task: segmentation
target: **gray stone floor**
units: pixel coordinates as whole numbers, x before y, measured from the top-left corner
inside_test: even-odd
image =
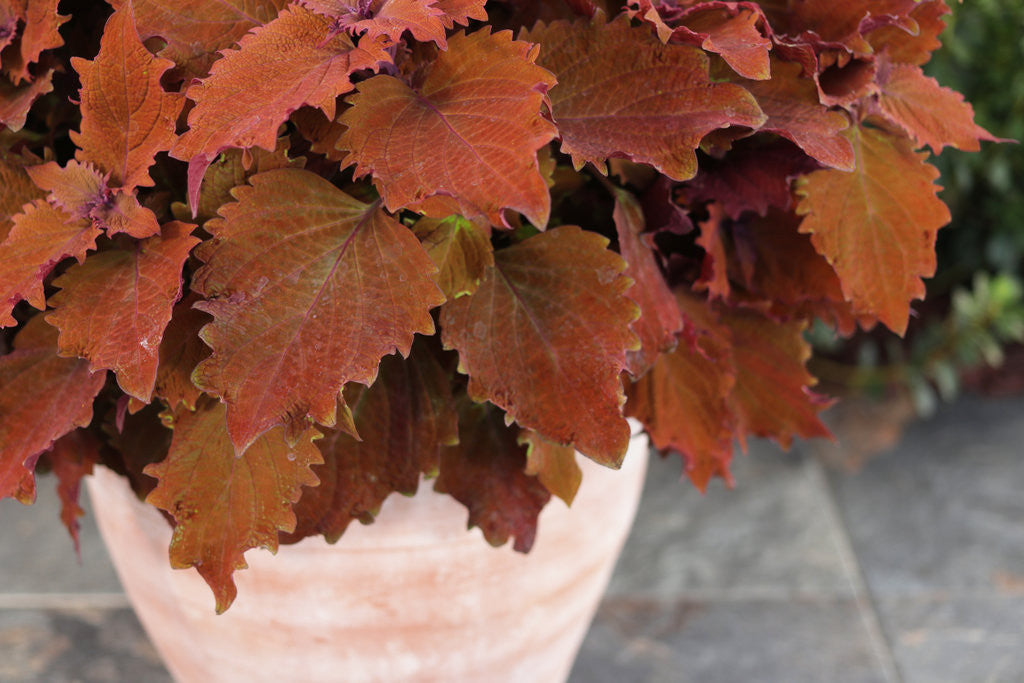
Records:
[[[638,521],[570,679],[573,683],[744,682],[1024,682],[1024,398],[992,401],[967,397],[932,419],[911,426],[898,446],[871,461],[856,475],[829,471],[804,447],[788,454],[758,443],[747,457],[737,456],[735,490],[714,484],[705,496],[678,482],[679,459],[652,462]],[[50,481],[42,480],[36,509],[0,502],[0,681],[164,682],[169,678],[126,602],[91,520],[85,519],[81,565],[56,520],[56,500]]]

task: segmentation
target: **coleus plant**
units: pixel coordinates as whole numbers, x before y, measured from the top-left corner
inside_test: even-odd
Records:
[[[198,569],[226,610],[245,551],[321,534],[335,541],[353,519],[369,524],[390,492],[414,493],[423,474],[464,505],[489,542],[530,549],[539,512],[553,494],[570,502],[580,479],[574,451],[612,468],[621,464],[635,416],[660,450],[682,453],[686,475],[702,489],[713,475],[728,479],[733,440],[828,436],[818,414],[829,402],[812,391],[804,329],[816,317],[845,334],[880,323],[901,334],[935,264],[934,235],[949,219],[924,148],[977,150],[991,135],[974,124],[971,106],[920,71],[938,44],[947,8],[941,0],[769,0],[761,2],[638,0],[162,0],[0,0],[0,178],[0,353],[0,494],[31,503],[40,466],[57,473],[67,526],[75,536],[79,480],[99,462],[117,471],[174,525],[170,564]]]

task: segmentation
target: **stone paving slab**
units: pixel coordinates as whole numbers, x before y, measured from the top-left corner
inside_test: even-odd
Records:
[[[661,601],[633,601],[614,597],[603,604],[573,670],[569,683],[734,683],[761,682],[812,683],[886,683],[886,675],[863,628],[858,605],[853,600],[753,600],[665,603]]]

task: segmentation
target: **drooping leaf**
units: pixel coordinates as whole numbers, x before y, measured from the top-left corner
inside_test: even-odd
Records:
[[[709,298],[729,299],[731,289],[729,280],[728,263],[722,227],[724,212],[717,202],[707,205],[708,219],[698,222],[700,234],[695,241],[706,253],[702,264],[701,275],[694,287],[697,291],[707,291]]]
[[[23,5],[15,13],[22,22],[22,29],[15,43],[3,51],[1,59],[4,73],[15,83],[33,80],[28,68],[38,61],[42,52],[62,46],[64,42],[59,32],[60,28],[71,16],[57,14],[59,0],[31,0],[27,2],[13,3]]]
[[[804,217],[800,230],[811,235],[812,243],[834,268],[840,279],[844,295],[852,303],[856,313],[873,315],[899,335],[905,331],[910,312],[910,300],[924,297],[925,289],[920,277],[931,277],[935,268],[935,239],[937,230],[950,220],[949,210],[936,195],[938,187],[933,184],[939,173],[924,161],[925,154],[915,153],[907,140],[873,128],[857,127],[844,132],[854,146],[858,166],[852,173],[829,169],[814,172],[799,181],[797,192],[801,198],[796,211]]]
[[[719,476],[731,483],[729,466],[732,456],[732,439],[735,421],[728,400],[735,384],[735,371],[732,367],[728,335],[706,315],[705,321],[693,316],[686,321],[694,327],[673,351],[660,355],[651,370],[630,387],[626,412],[644,424],[656,449],[678,451],[684,459],[684,472],[699,490],[704,491],[712,477]]]
[[[332,34],[329,20],[297,5],[290,5],[274,20],[244,36],[236,49],[225,51],[224,56],[215,62],[208,77],[190,86],[185,95],[197,104],[188,115],[189,129],[174,144],[170,155],[189,162],[189,204],[196,211],[201,180],[207,168],[220,152],[230,147],[245,148],[256,146],[271,152],[275,149],[279,127],[291,113],[305,105],[318,107],[332,120],[335,115],[335,98],[353,89],[350,77],[356,70],[373,69],[387,56],[370,40],[356,48],[344,33]]]
[[[134,193],[108,187],[108,179],[89,163],[70,160],[63,169],[55,161],[25,169],[37,186],[48,192],[50,201],[76,219],[87,219],[111,236],[122,232],[140,239],[158,235],[161,229],[154,213],[140,204]]]
[[[919,0],[846,0],[842,2],[816,2],[812,0],[804,0],[797,2],[782,2],[775,0],[760,3],[777,33],[798,36],[821,43],[839,43],[856,55],[869,55],[872,51],[871,45],[864,39],[864,33],[880,26],[894,25],[912,28],[915,24],[907,17]]]
[[[990,133],[975,123],[973,109],[958,92],[940,86],[936,80],[925,75],[918,66],[906,64],[897,64],[885,69],[880,80],[879,107],[883,115],[905,131],[915,142],[918,147],[929,146],[936,155],[947,145],[966,151],[978,151],[980,147],[979,140],[996,141]]]
[[[195,226],[177,222],[165,224],[161,236],[150,238],[132,247],[105,250],[72,267],[53,283],[62,290],[51,297],[49,303],[55,310],[47,315],[47,321],[60,330],[59,350],[62,355],[85,357],[93,368],[114,370],[119,385],[125,393],[143,402],[150,401],[157,375],[159,351],[164,330],[170,320],[173,305],[180,298],[182,289],[182,267],[191,250],[200,240],[190,234]]]
[[[523,39],[542,44],[538,63],[554,73],[559,82],[550,92],[552,114],[560,135],[562,152],[570,154],[577,169],[589,162],[604,170],[607,157],[620,156],[651,165],[677,181],[692,178],[697,168],[695,150],[706,133],[731,125],[758,127],[766,119],[751,95],[738,84],[710,82],[707,56],[700,49],[686,45],[664,45],[645,27],[632,27],[624,14],[609,24],[601,16],[572,23],[563,21],[537,26],[522,34]]]
[[[164,400],[173,412],[180,404],[194,411],[202,392],[192,382],[191,376],[198,364],[210,355],[210,350],[199,337],[199,330],[211,321],[211,316],[192,307],[200,298],[193,292],[174,305],[169,323],[164,331],[159,350],[159,361],[154,389],[154,395]]]
[[[5,79],[0,78],[0,123],[14,131],[19,131],[24,127],[28,113],[33,103],[41,96],[52,91],[53,87],[52,80],[54,70],[49,70],[42,75],[36,78],[30,83],[19,86],[15,86]]]
[[[106,372],[91,373],[87,362],[76,358],[62,358],[57,355],[57,332],[43,321],[40,315],[30,320],[15,338],[13,352],[0,357],[0,498],[13,497],[27,505],[35,500],[34,470],[38,457],[58,439],[75,428],[88,425],[93,418],[92,402],[104,384]]]
[[[0,327],[14,325],[15,321],[11,314],[13,307],[23,299],[41,311],[45,306],[43,281],[61,260],[74,256],[81,264],[87,251],[96,247],[95,241],[101,231],[88,221],[75,219],[43,200],[37,199],[25,207],[23,212],[14,217],[12,227],[6,239],[0,246]]]
[[[422,84],[415,90],[396,77],[381,74],[359,84],[357,94],[349,98],[352,105],[339,119],[347,128],[338,145],[349,152],[342,165],[356,164],[356,175],[372,174],[386,206],[391,210],[413,206],[436,197],[452,198],[467,219],[483,215],[494,225],[507,225],[501,213],[505,209],[517,210],[540,229],[547,224],[551,199],[538,167],[536,151],[553,138],[554,129],[540,114],[541,102],[554,81],[550,73],[534,64],[536,50],[527,43],[513,40],[510,32],[490,33],[486,28],[470,35],[454,34],[447,52],[441,52],[427,70]]]
[[[632,282],[621,275],[626,266],[622,259],[607,249],[607,239],[570,225],[539,234],[495,253],[495,265],[488,268],[475,294],[450,301],[441,309],[442,339],[446,347],[459,350],[459,370],[469,376],[469,396],[478,401],[488,400],[505,410],[511,419],[559,444],[572,444],[590,458],[608,466],[619,467],[631,433],[621,411],[623,396],[620,375],[625,366],[627,350],[636,350],[637,340],[628,327],[638,316],[637,306],[622,295]]]
[[[79,502],[81,482],[85,476],[92,474],[93,467],[99,460],[99,444],[88,431],[77,429],[60,438],[43,457],[58,480],[57,491],[61,504],[60,517],[71,537],[76,551],[80,555],[79,520],[85,513]]]
[[[552,494],[563,500],[567,505],[571,505],[582,481],[582,471],[576,461],[574,447],[556,444],[545,439],[533,430],[524,430],[518,440],[527,447],[525,474],[537,477],[541,484]]]
[[[536,477],[525,474],[527,448],[517,442],[518,430],[505,425],[501,411],[489,406],[465,401],[459,412],[459,443],[442,449],[440,472],[434,487],[436,492],[449,494],[468,508],[470,527],[478,526],[491,546],[501,546],[513,537],[515,551],[529,552],[536,537],[538,516],[551,495]]]
[[[768,118],[760,130],[776,133],[794,142],[810,156],[826,166],[848,171],[853,169],[855,161],[853,150],[848,139],[839,134],[849,126],[849,119],[843,113],[831,110],[820,103],[816,86],[813,80],[801,76],[802,67],[797,63],[772,60],[772,79],[764,81],[747,81],[743,84],[753,95]]]
[[[260,435],[279,424],[289,424],[289,433],[300,433],[311,420],[326,426],[334,426],[338,393],[346,382],[372,383],[381,357],[396,351],[408,354],[414,333],[432,334],[435,327],[428,311],[445,300],[433,280],[436,268],[411,232],[384,213],[377,204],[368,205],[350,197],[316,174],[300,169],[280,169],[252,176],[249,185],[234,190],[238,202],[221,208],[222,218],[206,224],[214,239],[202,245],[196,253],[207,264],[193,276],[192,288],[211,300],[196,305],[215,318],[201,333],[214,354],[200,365],[193,377],[198,386],[228,402],[227,424],[233,441],[240,453]]]
[[[109,415],[103,426],[107,444],[112,448],[102,450],[103,465],[126,477],[135,494],[143,500],[156,487],[157,480],[144,472],[146,467],[166,459],[171,443],[172,431],[164,420],[166,407],[155,402],[136,412],[124,414],[119,424]]]
[[[641,318],[633,322],[632,329],[639,339],[641,346],[639,350],[627,352],[627,369],[634,378],[640,376],[649,369],[659,354],[675,347],[677,333],[681,331],[683,323],[677,304],[658,266],[654,253],[642,237],[645,227],[645,221],[642,209],[636,199],[626,191],[620,190],[616,194],[613,216],[617,231],[620,253],[628,265],[625,274],[636,282],[627,295],[639,305]]]
[[[220,56],[219,51],[234,45],[251,29],[269,22],[289,4],[289,0],[131,0],[135,10],[138,31],[144,40],[157,36],[166,41],[166,47],[160,52],[161,56],[174,62],[184,70],[186,76],[201,77],[208,73],[210,65]],[[107,0],[116,10],[127,4],[126,0]]]
[[[493,249],[488,236],[480,227],[460,216],[455,215],[440,219],[423,218],[414,225],[414,231],[438,269],[437,283],[449,300],[475,292],[487,268],[494,265]]]
[[[160,84],[162,74],[174,65],[171,61],[155,57],[143,45],[136,30],[132,5],[128,2],[108,18],[95,60],[72,58],[71,63],[79,75],[82,85],[79,95],[82,119],[79,131],[70,133],[72,141],[80,148],[75,155],[79,161],[93,163],[108,175],[113,184],[128,192],[136,187],[154,185],[148,171],[157,153],[169,150],[175,138],[175,123],[185,99],[179,94],[165,92]]]
[[[247,568],[243,553],[252,548],[262,547],[276,553],[279,532],[293,530],[296,522],[291,505],[299,499],[301,486],[314,486],[319,482],[309,466],[323,462],[313,440],[320,435],[311,427],[298,436],[293,445],[289,445],[280,427],[255,440],[245,452],[237,456],[225,428],[225,406],[217,401],[206,401],[195,412],[184,410],[176,413],[170,451],[164,461],[146,467],[145,472],[160,482],[147,498],[147,502],[166,511],[175,519],[175,526],[170,548],[171,566],[175,568],[195,567],[215,593],[217,613],[223,613],[233,601],[237,592],[232,576],[234,570]]]
[[[741,440],[748,434],[772,438],[785,448],[790,446],[795,435],[807,438],[832,436],[817,415],[831,403],[808,389],[817,381],[805,370],[805,363],[811,354],[811,346],[803,337],[805,321],[793,321],[781,324],[752,311],[722,309],[721,321],[730,331],[732,351],[736,369],[736,382],[730,399],[737,421],[737,434]]]
[[[331,543],[339,538],[353,519],[370,524],[390,493],[415,494],[422,475],[435,476],[439,468],[441,447],[458,441],[457,415],[451,393],[450,379],[426,344],[418,344],[407,359],[388,355],[382,360],[377,380],[351,401],[353,420],[361,440],[336,430],[330,430],[319,444],[325,463],[312,468],[322,482],[318,487],[307,489],[294,509],[299,520],[294,536],[299,538],[321,532]]]

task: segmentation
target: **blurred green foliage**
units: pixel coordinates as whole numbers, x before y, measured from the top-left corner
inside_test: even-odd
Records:
[[[982,364],[999,367],[1005,345],[1024,341],[1024,144],[983,142],[981,153],[966,153],[950,149],[931,161],[941,170],[942,197],[953,214],[951,224],[938,232],[938,275],[928,283],[928,304],[916,306],[923,317],[912,325],[905,340],[878,328],[843,343],[821,324],[812,328],[809,337],[822,356],[814,369],[825,380],[850,392],[882,397],[896,390],[908,393],[919,416],[931,415],[940,400],[949,400],[959,392],[961,373]],[[997,137],[1024,142],[1024,0],[969,0],[961,4],[952,1],[942,47],[924,69],[942,85],[962,93],[974,107],[977,123]]]
[[[942,174],[943,198],[950,207],[953,217],[951,225],[939,232],[939,275],[931,286],[936,294],[942,294],[957,286],[971,281],[974,272],[984,270],[1020,276],[1024,270],[1024,156],[1024,145],[983,143],[982,154],[969,154],[947,149],[935,162]],[[1020,0],[970,0],[962,4],[950,2],[954,14],[947,16],[947,29],[942,35],[943,46],[926,66],[926,72],[945,86],[961,92],[974,107],[977,122],[997,137],[1024,141],[1024,5]]]

